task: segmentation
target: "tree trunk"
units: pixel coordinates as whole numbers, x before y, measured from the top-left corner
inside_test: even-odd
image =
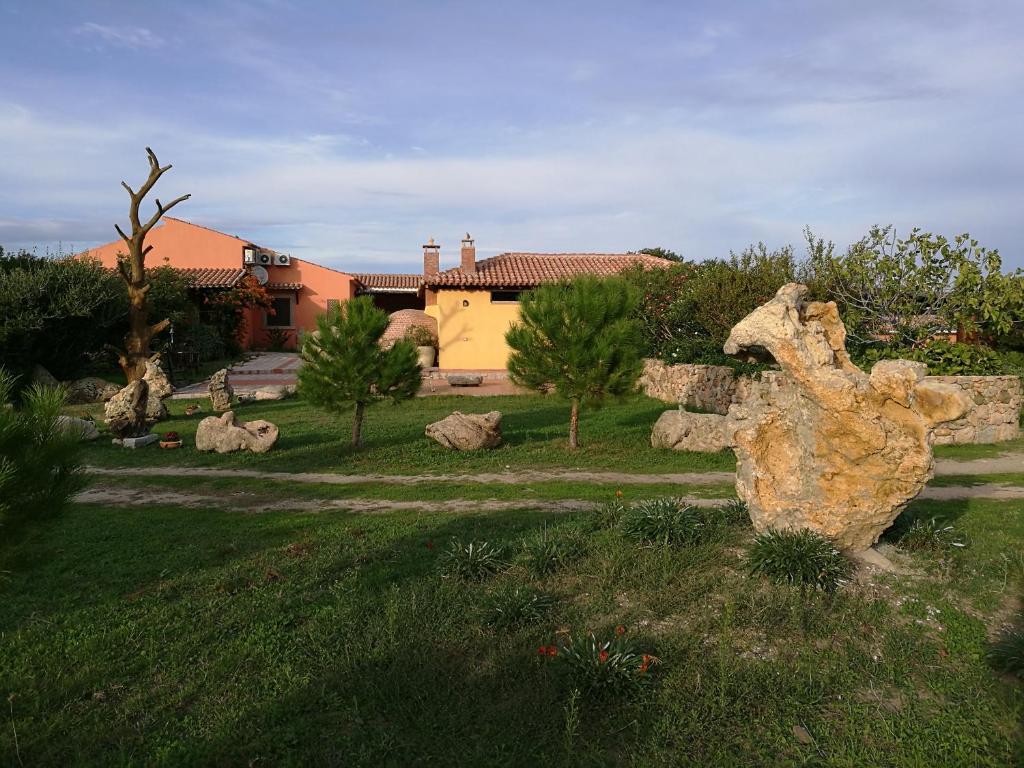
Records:
[[[580,402],[579,398],[572,398],[571,403],[571,408],[569,434],[569,447],[576,450],[579,446],[578,439],[579,417],[579,408]]]
[[[361,431],[364,415],[365,403],[356,401],[352,425],[351,448],[359,448],[361,445]]]

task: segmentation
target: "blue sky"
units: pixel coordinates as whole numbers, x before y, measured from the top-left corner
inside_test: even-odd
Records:
[[[175,167],[157,187],[163,199],[191,192],[175,215],[339,268],[357,271],[415,270],[421,266],[420,244],[432,235],[443,245],[442,264],[454,265],[460,236],[470,230],[482,256],[506,250],[615,251],[661,244],[694,259],[723,256],[754,241],[800,244],[804,225],[843,245],[860,237],[874,222],[971,235],[1002,252],[1007,265],[1024,266],[1024,2],[822,2],[364,2],[61,2],[0,0],[0,245],[81,248],[115,239],[113,223],[125,220],[127,205],[121,178],[135,184],[146,174],[145,145]]]

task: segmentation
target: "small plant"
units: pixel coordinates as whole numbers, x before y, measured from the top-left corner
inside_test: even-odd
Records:
[[[694,507],[685,505],[672,498],[657,498],[643,501],[625,510],[620,522],[620,529],[629,537],[647,544],[670,545],[690,545],[706,539],[709,533],[715,526],[709,515]]]
[[[553,533],[545,526],[540,532],[524,540],[522,552],[526,567],[534,577],[540,578],[551,574],[567,564],[581,557],[585,551],[585,542],[575,531],[568,533]]]
[[[651,669],[660,662],[654,655],[641,652],[635,643],[626,637],[626,628],[620,625],[610,640],[600,642],[592,632],[584,640],[576,641],[570,636],[559,646],[541,646],[537,653],[554,661],[564,672],[569,679],[569,688],[595,696],[622,695],[634,692],[651,683]]]
[[[986,653],[986,657],[990,665],[999,672],[1014,675],[1024,680],[1024,629],[1018,628],[1005,631]]]
[[[767,576],[776,583],[799,586],[802,594],[809,588],[832,594],[852,576],[852,564],[834,545],[829,539],[813,531],[804,529],[795,531],[787,530],[769,530],[757,535],[747,555],[750,574]]]
[[[292,331],[277,327],[272,327],[267,329],[266,333],[267,337],[267,345],[269,351],[279,352],[287,349],[292,337]]]
[[[750,523],[749,509],[746,503],[737,497],[729,500],[726,504],[718,508],[721,517],[724,524],[730,526],[736,526],[748,524]]]
[[[555,604],[555,599],[551,596],[526,587],[515,586],[502,589],[491,596],[484,610],[484,621],[487,625],[503,629],[508,629],[539,622]]]
[[[405,338],[417,347],[437,347],[437,340],[434,334],[428,329],[422,326],[416,325],[409,327],[405,334]]]
[[[920,518],[915,519],[899,538],[898,543],[901,548],[911,551],[922,551],[937,552],[951,548],[962,548],[966,546],[965,542],[952,525],[944,525],[934,517],[927,520]]]
[[[447,575],[470,581],[484,579],[506,568],[507,564],[503,558],[503,549],[492,545],[487,542],[471,542],[465,544],[458,540],[453,540],[442,556],[442,570]]]
[[[587,523],[590,530],[594,531],[618,527],[627,509],[623,501],[623,494],[621,490],[617,490],[614,500],[606,502],[588,517]]]
[[[169,431],[165,433],[164,432],[161,439],[166,442],[173,442],[181,440],[179,434],[175,431]]]

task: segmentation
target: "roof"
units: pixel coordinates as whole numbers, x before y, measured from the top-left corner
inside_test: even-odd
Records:
[[[247,272],[243,269],[217,268],[173,268],[175,272],[188,278],[190,288],[200,289],[205,288],[233,288],[240,284]]]
[[[302,289],[303,285],[301,282],[276,282],[270,281],[264,287],[268,290],[274,290],[297,291]]]
[[[414,292],[418,290],[423,278],[421,274],[362,273],[352,274],[359,284],[360,292],[369,293]]]
[[[460,267],[448,270],[423,278],[423,284],[429,287],[529,288],[548,282],[553,282],[585,274],[601,276],[611,276],[631,267],[639,265],[651,268],[662,268],[670,266],[673,262],[645,254],[633,253],[532,253],[510,252],[476,262],[476,273],[466,273]]]

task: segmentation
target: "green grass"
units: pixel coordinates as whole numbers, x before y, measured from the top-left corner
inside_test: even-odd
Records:
[[[991,672],[982,656],[1008,602],[1020,594],[1024,568],[1024,503],[973,501],[915,504],[907,514],[948,519],[970,537],[964,550],[908,555],[919,576],[879,577],[816,600],[804,616],[795,590],[748,577],[742,555],[752,533],[739,524],[718,539],[689,546],[650,547],[628,541],[615,528],[588,533],[586,552],[548,577],[534,578],[520,565],[476,583],[443,576],[441,558],[451,538],[491,542],[514,556],[523,539],[547,525],[552,533],[586,530],[582,516],[543,514],[528,510],[490,515],[301,513],[241,514],[229,511],[77,506],[63,519],[43,524],[0,563],[0,691],[7,700],[0,721],[0,765],[235,765],[658,766],[665,765],[1004,766],[1020,763],[1024,690]],[[575,694],[536,648],[556,642],[559,630],[608,636],[619,623],[660,658],[653,685],[631,697],[594,700]],[[518,587],[551,595],[556,602],[532,620],[500,627],[489,618],[496,593]],[[797,725],[811,736],[807,745],[793,735]]]
[[[1024,453],[1024,437],[1013,440],[999,443],[987,444],[942,445],[933,447],[936,458],[964,460],[987,458],[994,458],[1004,454],[1015,453]]]
[[[998,473],[992,474],[952,475],[942,475],[934,477],[929,483],[930,486],[971,486],[989,484],[999,484],[1017,486],[1024,485],[1024,473]],[[1024,454],[1021,459],[1024,465]]]
[[[312,408],[301,399],[241,405],[235,410],[239,420],[266,419],[278,425],[282,434],[274,450],[264,455],[242,454],[220,455],[199,453],[192,448],[197,423],[210,412],[208,400],[200,401],[206,412],[188,418],[182,414],[189,401],[167,401],[173,418],[158,424],[159,432],[178,431],[186,446],[176,451],[162,451],[154,447],[129,452],[101,439],[86,448],[85,461],[98,466],[137,466],[156,465],[250,467],[281,471],[412,474],[558,468],[637,472],[733,471],[736,463],[731,451],[715,454],[681,453],[650,448],[650,428],[667,405],[644,396],[596,409],[584,409],[581,419],[581,449],[573,453],[567,449],[568,404],[553,397],[531,396],[483,397],[422,397],[399,405],[377,404],[368,410],[364,430],[365,447],[355,452],[349,446],[350,416],[333,416]],[[459,452],[443,448],[424,436],[424,427],[456,410],[471,412],[502,411],[504,445],[493,451]],[[91,409],[69,408],[72,415]],[[102,408],[92,407],[92,414],[102,414]]]

